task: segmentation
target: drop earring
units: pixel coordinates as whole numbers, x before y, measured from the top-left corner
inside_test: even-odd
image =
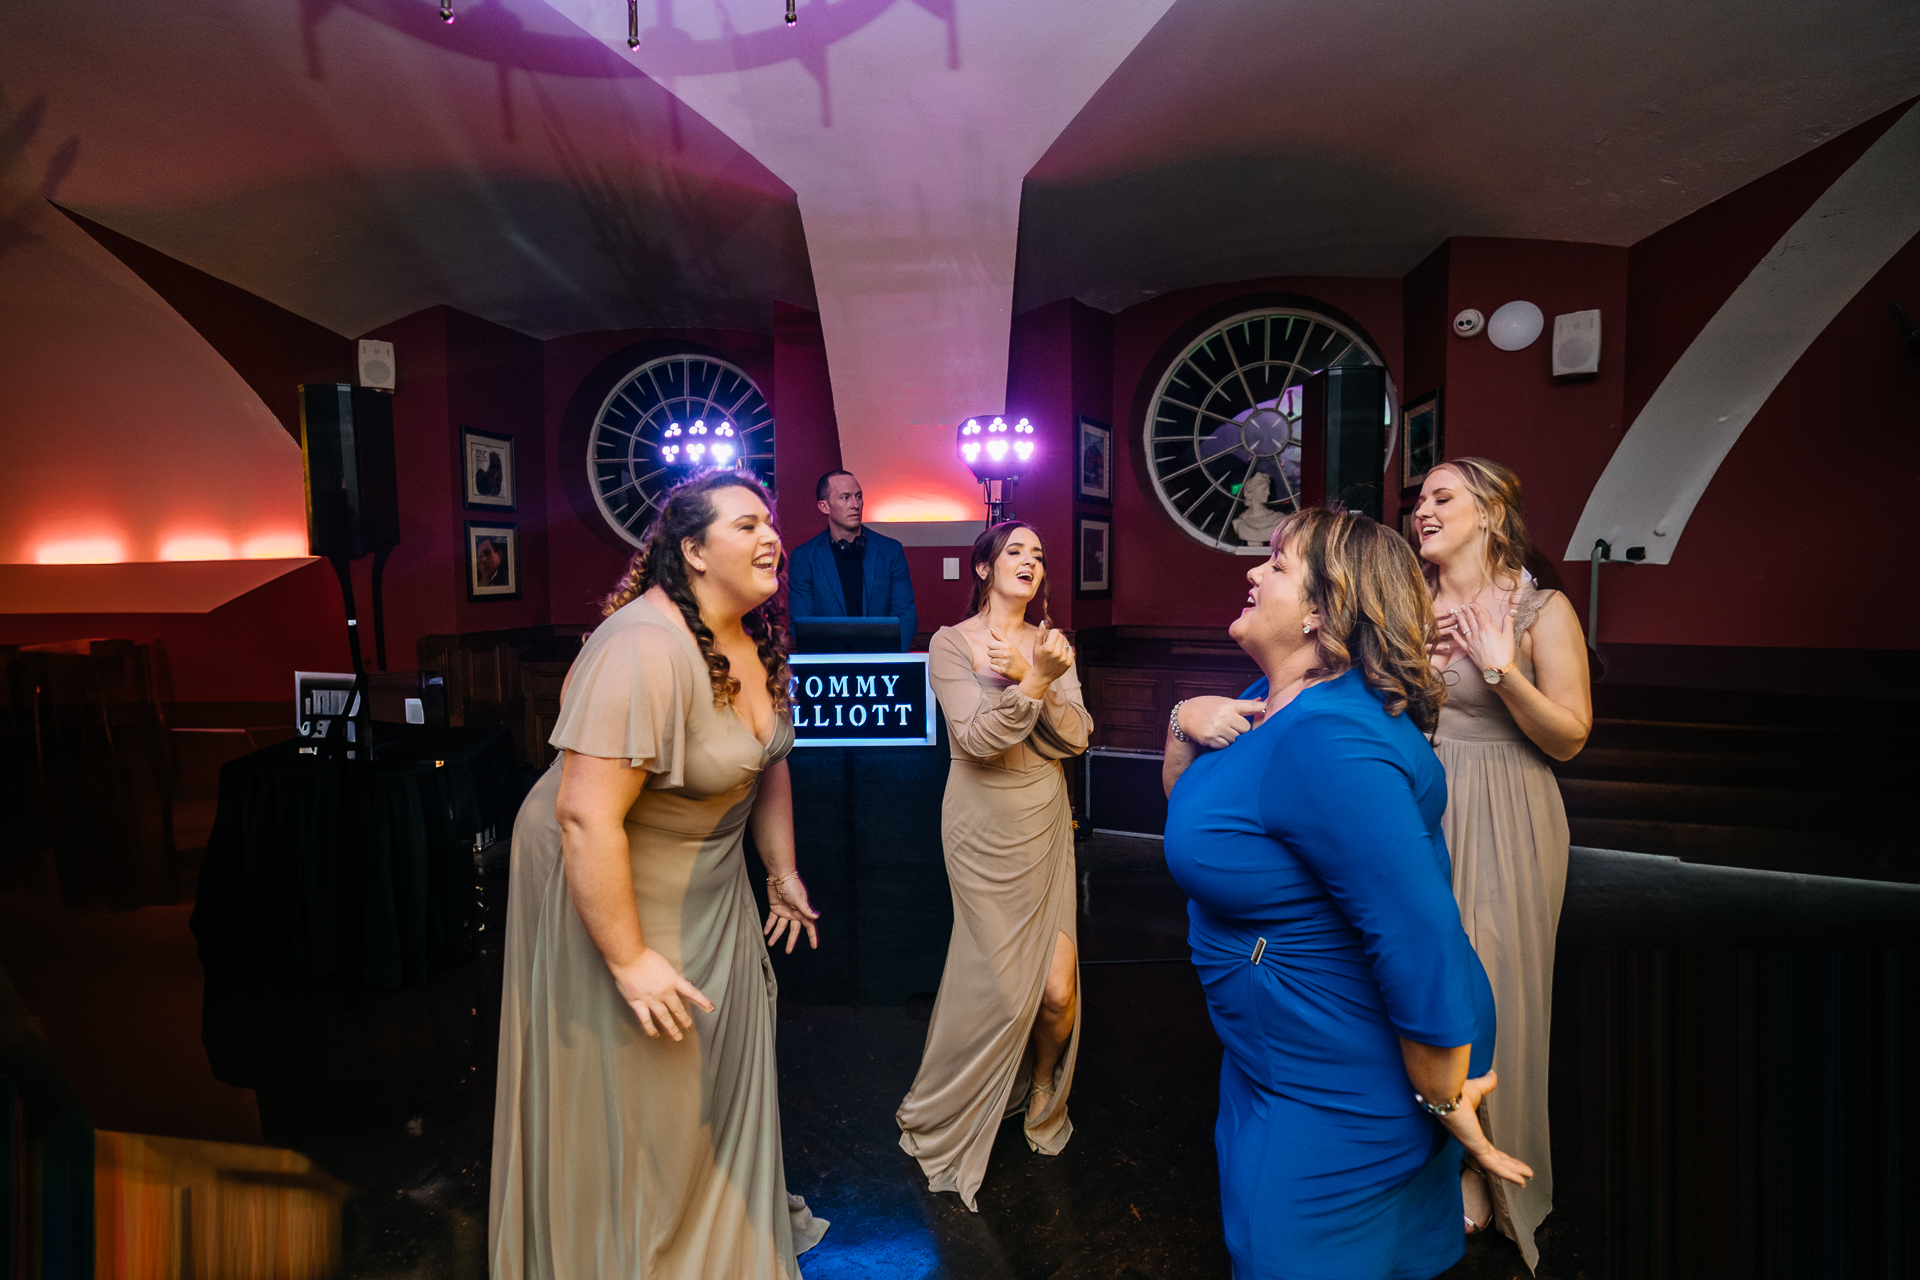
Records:
[[[1310,635],[1312,630],[1310,622],[1303,622],[1302,629],[1302,635]]]

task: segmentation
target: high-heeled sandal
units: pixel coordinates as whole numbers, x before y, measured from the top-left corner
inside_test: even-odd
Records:
[[[1488,1204],[1488,1216],[1486,1220],[1476,1223],[1471,1216],[1463,1211],[1465,1234],[1470,1236],[1485,1230],[1492,1222],[1494,1214],[1494,1207],[1490,1188],[1485,1181],[1486,1174],[1477,1168],[1469,1169],[1463,1161],[1462,1173],[1472,1173],[1481,1178],[1483,1187],[1487,1189]]]

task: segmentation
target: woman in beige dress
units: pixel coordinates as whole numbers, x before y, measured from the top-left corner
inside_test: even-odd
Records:
[[[797,1254],[816,1244],[827,1226],[785,1190],[774,1054],[775,984],[766,946],[815,934],[815,916],[795,868],[790,779],[784,757],[792,744],[782,618],[769,602],[778,587],[781,546],[763,489],[736,473],[714,473],[673,490],[570,673],[552,742],[562,754],[521,807],[513,835],[491,1194],[490,1259],[494,1280],[798,1280]],[[768,873],[770,911],[762,935],[742,853],[749,826]]]
[[[1045,556],[1040,537],[1026,525],[1005,522],[987,529],[972,547],[973,593],[966,620],[936,632],[929,646],[931,678],[947,722],[952,758],[942,812],[942,833],[956,921],[918,1075],[897,1113],[902,1148],[917,1158],[932,1190],[957,1192],[972,1211],[1000,1121],[1022,1112],[1026,1139],[1036,1153],[1058,1154],[1073,1133],[1066,1107],[1078,1047],[1079,1007],[1072,819],[1061,759],[1084,752],[1091,728],[1068,643],[1047,618]],[[1025,615],[1038,594],[1043,621],[1032,626]]]
[[[1522,518],[1520,480],[1506,467],[1483,459],[1462,457],[1433,468],[1424,483],[1413,521],[1440,625],[1432,659],[1449,684],[1434,744],[1447,775],[1448,801],[1443,823],[1463,925],[1493,984],[1499,1035],[1493,1062],[1502,1087],[1480,1110],[1491,1143],[1532,1166],[1536,1176],[1525,1188],[1487,1180],[1471,1168],[1462,1173],[1463,1201],[1473,1231],[1492,1221],[1519,1246],[1530,1269],[1538,1264],[1535,1231],[1552,1207],[1553,1186],[1548,1121],[1548,1053],[1555,939],[1566,879],[1570,830],[1549,760],[1569,760],[1583,748],[1592,726],[1592,709],[1586,650],[1577,615],[1561,592],[1538,589],[1523,567],[1532,550]]]

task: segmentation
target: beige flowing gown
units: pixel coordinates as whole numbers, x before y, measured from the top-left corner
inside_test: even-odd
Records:
[[[1029,1042],[1059,934],[1077,944],[1073,829],[1062,759],[1084,752],[1092,725],[1072,667],[1037,701],[991,671],[960,629],[946,626],[929,643],[931,678],[948,726],[952,758],[942,811],[943,842],[954,910],[954,928],[918,1074],[897,1115],[902,1148],[918,1160],[932,1190],[957,1192],[972,1211],[1000,1121],[1027,1106],[1033,1062]],[[1049,1156],[1062,1150],[1073,1133],[1066,1109],[1079,1042],[1078,1004],[1074,1030],[1055,1071],[1051,1101],[1025,1129],[1030,1143]]]
[[[785,1186],[774,1052],[775,984],[748,879],[742,838],[763,770],[784,757],[794,738],[784,715],[764,746],[733,707],[715,707],[704,661],[692,639],[645,600],[635,600],[601,623],[575,663],[552,743],[577,754],[628,761],[650,774],[625,823],[644,940],[717,1005],[711,1015],[689,1005],[695,1025],[681,1042],[647,1038],[574,909],[555,814],[562,767],[554,765],[525,800],[513,833],[491,1192],[490,1257],[493,1280],[797,1280],[796,1253],[814,1245],[826,1229]]]
[[[1453,865],[1453,884],[1464,927],[1493,985],[1498,1025],[1493,1065],[1499,1085],[1482,1105],[1481,1116],[1493,1146],[1529,1164],[1536,1175],[1524,1189],[1488,1176],[1498,1227],[1517,1242],[1530,1269],[1538,1265],[1535,1231],[1552,1208],[1553,1192],[1548,1111],[1548,1065],[1555,940],[1566,882],[1570,839],[1564,804],[1547,756],[1524,735],[1494,690],[1464,653],[1444,669],[1448,692],[1434,743],[1447,777],[1448,802],[1442,825]],[[1554,593],[1526,586],[1514,600],[1516,645]],[[1533,662],[1517,650],[1519,670],[1530,682],[1536,676]]]

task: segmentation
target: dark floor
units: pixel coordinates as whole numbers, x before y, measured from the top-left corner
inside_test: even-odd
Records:
[[[912,1080],[925,1032],[928,998],[880,1009],[782,1003],[778,1036],[789,1185],[833,1224],[824,1242],[802,1260],[808,1280],[872,1277],[1053,1280],[1226,1277],[1212,1142],[1219,1052],[1192,969],[1184,962],[1184,901],[1159,862],[1157,843],[1101,838],[1082,848],[1083,1044],[1072,1102],[1075,1136],[1064,1154],[1050,1159],[1029,1153],[1014,1122],[1003,1127],[975,1215],[954,1196],[928,1194],[912,1160],[899,1150],[891,1114]],[[336,988],[212,988],[205,1013],[208,1047],[219,1074],[254,1084],[264,1140],[298,1148],[359,1191],[347,1208],[346,1251],[353,1277],[484,1277],[498,982],[497,958],[485,953],[477,963],[443,974],[425,989],[345,999]],[[48,1029],[57,1052],[98,1056],[100,1048],[75,1032],[92,996],[85,953],[62,957],[62,938],[90,939],[116,918],[156,949],[177,953],[185,919],[144,916],[178,907],[97,916],[76,930],[48,900],[32,952],[0,944],[0,956],[29,1002],[57,1000],[63,1012]],[[1543,1228],[1541,1278],[1575,1280],[1580,1264],[1565,1195],[1575,1164],[1562,1156],[1562,1210]],[[117,1126],[139,1129],[143,1102],[138,1076],[70,1067],[82,1092],[106,1099]],[[1483,1233],[1448,1277],[1501,1280],[1526,1273],[1512,1243]],[[489,895],[497,938],[503,874],[495,870]],[[202,1084],[207,1097],[233,1114],[232,1092]],[[139,961],[123,945],[111,954],[119,973]],[[156,1046],[170,1038],[166,1029],[145,1025],[137,1033]],[[29,904],[8,894],[4,913],[18,921]],[[192,1121],[173,1114],[166,1122],[178,1133]],[[185,989],[165,1001],[193,1003]]]

